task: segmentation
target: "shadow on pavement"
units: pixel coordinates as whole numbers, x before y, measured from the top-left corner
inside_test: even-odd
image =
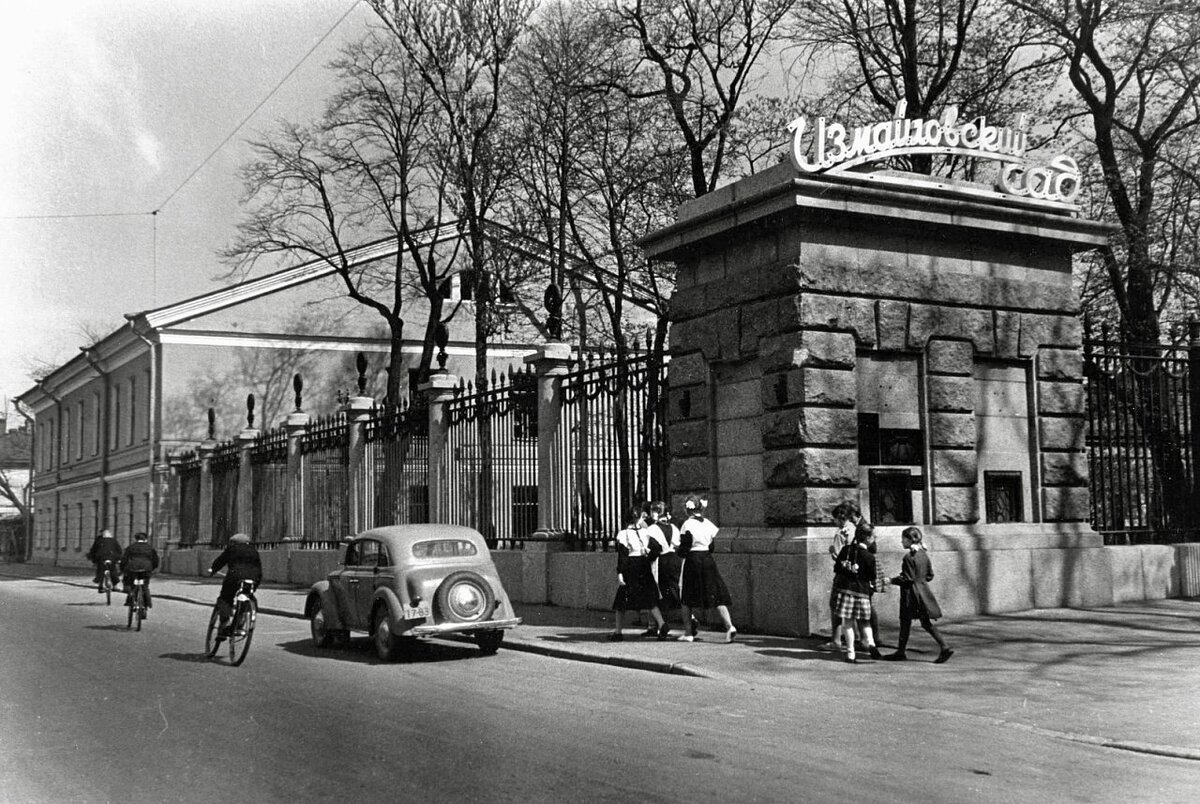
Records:
[[[83,626],[87,629],[90,630],[130,632],[135,632],[134,629],[130,628],[123,624],[108,624],[104,625],[93,625]]]
[[[198,653],[166,653],[162,654],[157,658],[192,663],[210,663],[217,664],[215,660],[209,658],[205,652]]]
[[[481,651],[472,644],[457,644],[427,640],[415,640],[404,648],[395,662],[382,662],[378,658],[368,637],[353,638],[341,647],[316,648],[309,639],[277,643],[286,653],[320,659],[331,659],[362,664],[429,664],[462,661],[482,656]]]

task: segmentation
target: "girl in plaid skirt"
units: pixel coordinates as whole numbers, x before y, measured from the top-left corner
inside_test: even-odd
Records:
[[[835,587],[837,591],[837,601],[836,614],[841,618],[844,630],[847,662],[857,663],[855,651],[856,632],[860,631],[872,658],[877,659],[882,657],[875,643],[870,621],[872,613],[871,594],[876,574],[875,557],[868,548],[873,529],[860,528],[855,533],[854,541],[843,547],[835,562]]]

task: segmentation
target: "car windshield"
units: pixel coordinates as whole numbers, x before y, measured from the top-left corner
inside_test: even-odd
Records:
[[[413,545],[412,551],[415,558],[440,558],[474,556],[478,554],[477,546],[469,540],[453,539],[438,539],[418,542]]]

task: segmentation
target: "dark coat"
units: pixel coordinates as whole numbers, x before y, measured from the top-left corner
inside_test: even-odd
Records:
[[[88,560],[94,564],[100,564],[109,560],[116,562],[121,560],[123,553],[122,547],[116,538],[111,537],[98,537],[93,543],[86,556]]]
[[[227,566],[227,577],[253,580],[256,584],[261,582],[262,576],[262,566],[258,550],[251,544],[235,543],[228,545],[225,549],[213,562],[211,566],[211,572],[215,572]]]
[[[910,550],[902,559],[901,574],[891,579],[892,583],[900,588],[900,618],[910,620],[919,618],[922,611],[932,620],[942,618],[942,612],[934,595],[927,584],[935,577],[928,554],[924,549]]]
[[[147,542],[135,542],[126,548],[120,562],[120,567],[123,573],[150,572],[158,568],[159,558],[155,549]]]
[[[835,560],[835,571],[834,590],[842,589],[863,594],[872,594],[876,571],[876,558],[867,548],[856,542],[851,542],[842,548]],[[857,565],[857,570],[853,570],[845,564]]]

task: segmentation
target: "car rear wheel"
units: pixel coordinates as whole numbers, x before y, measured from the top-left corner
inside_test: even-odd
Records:
[[[327,627],[322,601],[318,598],[313,601],[310,612],[310,630],[314,646],[318,648],[327,648],[333,646],[335,639],[335,632]]]
[[[504,630],[481,631],[474,634],[474,638],[480,649],[484,655],[494,655],[498,650],[503,640],[504,634]]]
[[[464,623],[479,622],[489,618],[495,607],[495,598],[489,583],[476,573],[469,571],[459,571],[448,576],[439,587],[435,598],[438,610],[446,621]]]

